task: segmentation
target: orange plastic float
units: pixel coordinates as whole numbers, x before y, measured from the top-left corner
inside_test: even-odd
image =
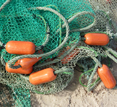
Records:
[[[37,85],[45,83],[50,82],[56,79],[57,75],[54,74],[54,69],[50,68],[48,68],[46,69],[32,73],[31,75],[30,73],[29,79],[30,83],[34,85]]]
[[[85,34],[84,38],[85,36],[85,41],[84,42],[89,45],[98,45],[103,46],[108,44],[109,43],[109,39],[108,35],[101,33],[89,33]]]
[[[25,41],[9,41],[6,45],[6,51],[11,54],[25,54],[23,55],[28,54],[34,54],[35,52],[35,44],[31,42]]]
[[[103,83],[104,83],[105,87],[111,89],[115,87],[116,85],[116,81],[114,77],[111,72],[107,66],[103,64],[101,68],[98,68],[97,72]]]
[[[30,74],[32,72],[33,68],[34,67],[31,67],[27,69],[20,68],[16,69],[9,68],[8,64],[6,62],[6,66],[5,67],[7,72],[12,73],[27,74]],[[15,66],[19,65],[18,60],[15,64]]]
[[[40,58],[25,58],[18,60],[18,62],[21,66],[22,68],[26,69],[31,67],[41,59],[43,57],[38,57]],[[44,52],[41,50],[39,50],[38,53],[40,53],[40,54]]]
[[[21,66],[22,68],[26,69],[31,67],[42,58],[40,57],[38,58],[25,58],[18,60],[18,62]]]

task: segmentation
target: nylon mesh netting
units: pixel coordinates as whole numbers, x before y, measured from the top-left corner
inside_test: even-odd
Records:
[[[48,56],[44,57],[36,63],[33,67],[33,72],[35,72],[50,67],[56,70],[62,69],[60,68],[65,67],[72,69],[70,72],[64,72],[57,74],[57,78],[51,82],[38,85],[32,85],[29,81],[29,75],[25,75],[9,73],[5,70],[4,63],[7,63],[8,61],[21,55],[10,54],[4,49],[1,50],[0,76],[1,90],[5,90],[0,92],[0,106],[5,106],[9,105],[15,107],[13,106],[26,107],[24,106],[31,107],[30,97],[30,93],[47,94],[53,94],[61,91],[66,88],[73,78],[74,74],[74,68],[77,64],[77,66],[83,68],[83,72],[84,72],[91,68],[94,68],[95,62],[91,57],[100,58],[98,57],[107,58],[108,56],[106,53],[106,49],[100,46],[90,46],[81,41],[81,37],[86,33],[91,32],[99,32],[108,34],[111,39],[116,39],[116,35],[117,31],[117,17],[116,12],[117,0],[111,0],[111,2],[104,0],[64,0],[24,0],[11,0],[0,13],[0,41],[5,44],[9,41],[13,40],[22,41],[29,41],[34,43],[38,47],[42,45],[47,38],[47,34],[49,33],[49,40],[47,44],[42,49],[43,53],[49,52],[55,49],[63,42],[66,35],[66,28],[61,28],[64,23],[62,19],[55,14],[49,11],[38,10],[34,7],[45,7],[50,8],[55,10],[64,16],[66,20],[68,20],[78,13],[83,12],[91,12],[96,17],[94,17],[89,14],[82,14],[74,19],[69,23],[70,33],[67,41],[62,48],[52,54]],[[89,29],[81,31],[72,31],[75,29],[79,29],[84,28],[91,25],[94,21],[96,19],[96,23]],[[107,46],[111,48],[113,46],[113,42],[111,40]],[[58,58],[65,54],[65,52],[67,57],[63,60]],[[6,1],[7,0],[0,0],[0,6]],[[72,48],[74,47],[68,55],[66,52]],[[48,63],[50,62],[57,59],[57,61],[53,63]],[[7,97],[9,97],[8,102],[5,102]],[[46,30],[49,26],[49,32]],[[86,75],[92,75],[90,73]],[[35,55],[38,53],[36,51]]]

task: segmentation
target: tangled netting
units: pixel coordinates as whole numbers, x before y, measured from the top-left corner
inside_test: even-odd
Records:
[[[1,50],[0,55],[1,53],[0,74],[0,81],[2,90],[0,96],[3,96],[4,93],[13,93],[8,95],[10,104],[6,102],[4,97],[2,103],[0,102],[1,106],[7,105],[25,107],[25,106],[30,107],[30,91],[41,94],[49,94],[59,92],[66,88],[71,80],[73,79],[74,73],[74,67],[77,65],[82,69],[83,73],[80,78],[85,74],[89,80],[86,86],[82,84],[81,80],[78,81],[90,91],[101,81],[99,77],[92,85],[92,79],[95,74],[97,68],[102,66],[100,62],[102,58],[110,58],[116,62],[117,53],[110,48],[113,46],[113,40],[116,40],[117,32],[117,20],[116,11],[117,1],[115,0],[108,1],[104,0],[60,0],[19,0],[1,0],[0,3],[1,8],[0,9],[0,42]],[[12,64],[18,60],[24,58],[33,58],[35,57],[42,57],[42,59],[37,62],[33,67],[33,72],[35,72],[47,68],[53,68],[57,73],[57,78],[51,82],[38,85],[32,85],[29,81],[28,75],[15,74],[7,72],[4,67],[5,63],[8,63],[9,67],[17,69],[17,67]],[[36,46],[36,50],[35,54],[31,55],[21,55],[9,54],[4,48],[6,43],[11,40],[24,41],[28,41],[33,42]],[[89,46],[83,42],[83,37],[87,32],[104,33],[109,36],[110,40],[109,44],[106,46],[100,47],[102,46]],[[42,50],[42,54],[38,54],[38,50]]]
[[[25,106],[30,107],[31,107],[30,96],[30,91],[29,90],[17,88],[18,89],[11,88],[5,85],[1,84],[0,85],[0,107],[27,107]]]

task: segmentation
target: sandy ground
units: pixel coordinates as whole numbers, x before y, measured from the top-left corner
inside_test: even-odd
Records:
[[[74,79],[65,90],[61,92],[54,95],[41,95],[35,94],[31,96],[33,98],[32,103],[32,107],[117,107],[117,90],[115,89],[106,89],[102,82],[92,91],[94,92],[87,92],[86,88],[85,88],[79,84],[78,77],[79,79],[80,71],[79,73],[76,69]],[[116,65],[113,61],[112,64],[113,68],[110,68],[113,74],[117,81],[117,71],[116,73],[117,67]]]

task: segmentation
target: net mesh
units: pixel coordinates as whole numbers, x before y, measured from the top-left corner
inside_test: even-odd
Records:
[[[42,58],[39,62],[35,64],[33,68],[34,68],[33,72],[41,70],[46,68],[51,67],[57,70],[65,66],[72,69],[77,65],[82,68],[84,72],[91,68],[94,68],[95,62],[90,57],[98,57],[100,56],[108,58],[106,52],[104,48],[99,46],[90,46],[85,44],[85,43],[79,40],[81,36],[88,32],[101,32],[105,33],[110,34],[110,32],[117,33],[117,19],[116,12],[117,0],[111,0],[111,3],[105,0],[75,0],[45,0],[47,1],[39,0],[21,0],[23,1],[16,0],[12,0],[0,13],[0,39],[5,45],[9,41],[13,40],[22,41],[30,41],[34,43],[37,47],[43,44],[47,37],[47,28],[49,25],[50,33],[49,41],[43,49],[43,53],[49,52],[58,47],[63,41],[65,37],[65,33],[66,29],[62,28],[63,22],[58,16],[51,12],[47,11],[42,11],[32,8],[39,7],[48,7],[53,9],[61,13],[67,20],[74,16],[76,13],[86,11],[93,13],[96,17],[97,24],[91,28],[87,30],[80,32],[79,31],[75,32],[70,32],[68,39],[64,46],[59,50],[55,53],[46,57]],[[27,75],[15,74],[8,73],[5,69],[2,62],[6,63],[10,60],[21,55],[9,54],[5,49],[1,49],[1,53],[0,74],[0,79],[1,87],[0,95],[2,99],[0,99],[0,106],[8,106],[6,105],[14,106],[31,107],[30,96],[30,91],[35,93],[42,94],[53,94],[61,91],[68,86],[69,83],[72,79],[74,75],[74,71],[59,73],[54,81],[35,86],[30,83]],[[75,29],[87,27],[93,23],[94,19],[91,15],[87,14],[85,15],[81,15],[77,17],[69,23],[70,31]],[[79,44],[76,47],[64,57],[64,60],[60,60],[53,64],[48,62],[60,57],[73,47],[76,42]],[[6,1],[7,0],[0,0],[0,6]],[[110,48],[113,42],[110,42],[108,45]],[[9,98],[8,102],[5,101],[8,96]],[[56,32],[59,28],[59,32],[57,34]]]
[[[0,98],[1,96],[0,102],[0,106],[3,107],[23,107],[28,106],[26,107],[31,107],[30,97],[31,95],[30,96],[30,91],[25,89],[15,88],[11,88],[6,85],[0,84]]]

